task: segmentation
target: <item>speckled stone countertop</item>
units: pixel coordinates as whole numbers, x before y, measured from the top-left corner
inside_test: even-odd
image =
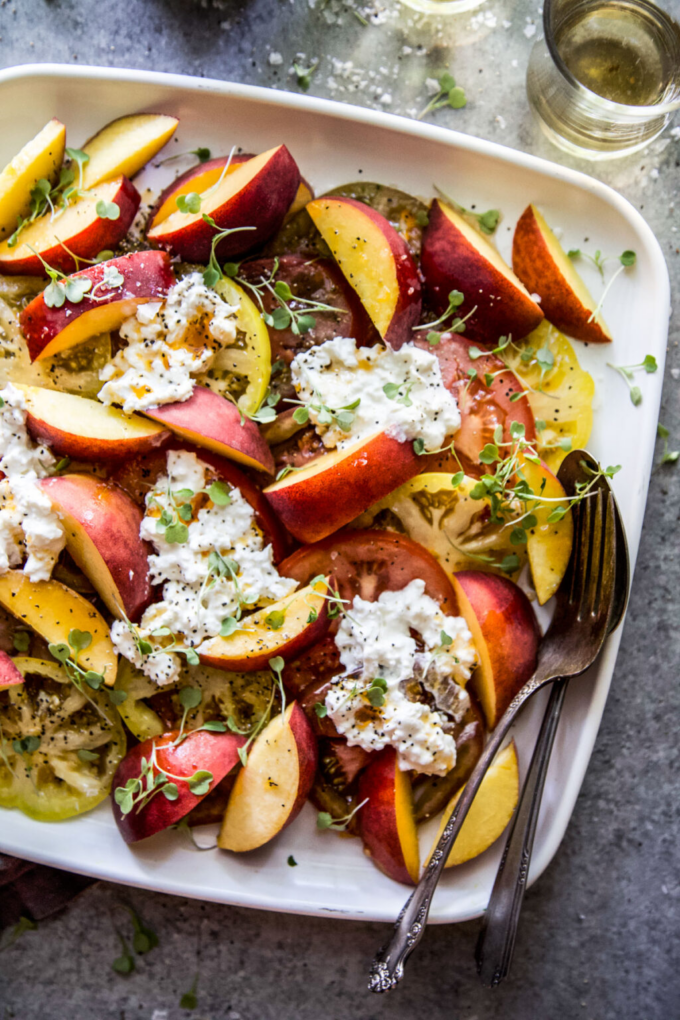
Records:
[[[526,898],[512,975],[495,993],[481,988],[474,971],[473,952],[480,922],[431,928],[399,992],[378,999],[365,991],[368,963],[388,929],[380,925],[288,916],[206,904],[104,884],[89,889],[65,912],[28,933],[0,956],[0,1020],[171,1020],[192,1015],[203,1020],[493,1020],[672,1020],[680,1002],[677,931],[680,914],[678,768],[680,558],[677,537],[680,501],[680,463],[654,472],[630,607],[611,693],[592,760],[568,832],[554,861]],[[437,123],[584,169],[614,186],[640,210],[658,237],[668,263],[675,295],[680,285],[680,131],[666,134],[640,155],[597,165],[578,164],[550,146],[531,121],[523,86],[530,47],[542,31],[538,0],[488,0],[479,10],[447,19],[428,18],[382,0],[254,0],[0,0],[0,65],[52,61],[183,72],[297,91],[292,61],[319,62],[309,93],[413,116],[427,104],[426,79],[447,65],[469,97],[465,109],[438,111]],[[124,978],[110,966],[120,951],[115,929],[132,932],[124,904],[130,902],[159,935],[160,946],[137,960],[136,972]],[[672,318],[661,421],[670,429],[672,446],[680,447],[680,314]],[[190,1015],[178,1003],[198,972],[197,1009]],[[680,0],[667,0],[666,6],[680,18]]]

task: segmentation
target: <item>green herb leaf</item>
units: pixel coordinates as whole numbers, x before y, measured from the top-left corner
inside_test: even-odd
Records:
[[[453,640],[451,636],[449,636],[443,629],[440,633],[440,643],[444,646],[450,646]]]
[[[619,260],[624,267],[633,266],[636,262],[636,253],[631,250],[626,250],[620,255]]]
[[[463,471],[459,471],[452,476],[451,480],[451,484],[453,488],[457,488],[461,485],[463,481],[465,476]]]
[[[228,506],[231,502],[231,498],[228,486],[223,481],[215,481],[207,488],[207,494],[214,504],[218,506]]]
[[[179,795],[179,791],[177,785],[169,782],[164,785],[161,790],[163,794],[169,801],[173,801],[177,800]]]
[[[122,690],[117,690],[109,690],[108,694],[111,701],[116,706],[121,704],[127,700],[128,696],[127,692]]]
[[[330,813],[326,812],[319,812],[317,815],[317,819],[316,823],[318,830],[324,830],[329,828],[333,823],[333,818]]]
[[[30,646],[31,638],[30,633],[26,631],[16,631],[13,637],[13,646],[16,651],[23,652],[27,652]]]
[[[317,702],[314,706],[315,712],[318,718],[323,718],[327,716],[327,708],[324,702]]]
[[[176,198],[176,204],[180,212],[185,213],[194,214],[200,211],[202,199],[200,194],[194,192],[190,192],[184,195],[181,195]]]
[[[285,620],[285,613],[281,611],[274,611],[265,616],[265,623],[268,628],[272,630],[279,630],[284,626]]]
[[[238,630],[240,625],[238,620],[231,616],[223,619],[220,628],[220,636],[225,637],[225,638],[230,636]]]
[[[298,863],[293,856],[294,855],[289,855],[287,859],[287,863],[289,867],[294,867],[298,865]]]
[[[87,749],[82,748],[77,751],[77,756],[81,761],[86,762],[91,762],[99,760],[99,754],[91,751]]]
[[[182,707],[188,710],[198,707],[202,700],[202,693],[200,689],[192,686],[188,686],[181,689],[179,693],[179,700]]]
[[[165,540],[171,544],[184,544],[188,539],[188,528],[186,524],[179,522],[168,526],[165,530]]]
[[[492,209],[478,216],[478,222],[481,229],[485,234],[493,234],[497,227],[501,214],[499,210]]]
[[[104,200],[99,200],[96,205],[96,213],[100,218],[114,221],[119,219],[120,215],[120,207],[114,202],[108,202]]]

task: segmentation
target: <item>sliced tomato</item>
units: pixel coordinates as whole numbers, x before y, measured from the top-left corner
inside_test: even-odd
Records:
[[[426,593],[438,602],[447,615],[458,615],[457,599],[447,575],[427,549],[403,535],[371,530],[339,531],[319,542],[302,547],[282,562],[279,567],[280,572],[305,584],[318,574],[333,575],[342,598],[352,600],[356,594],[369,601],[375,601],[382,592],[401,590],[415,578],[424,579]]]
[[[470,356],[470,350],[474,345],[459,335],[444,335],[438,345],[432,346],[424,339],[418,339],[415,344],[437,355],[444,384],[455,395],[461,414],[461,426],[455,437],[455,451],[466,474],[478,477],[487,470],[479,461],[479,454],[487,443],[494,443],[494,433],[499,424],[503,429],[503,442],[510,442],[510,425],[516,421],[524,426],[527,440],[535,442],[536,434],[534,417],[527,395],[514,400],[512,395],[524,392],[524,388],[514,373],[507,369],[503,361],[495,355],[487,354],[474,358]],[[455,458],[448,454],[436,459],[428,458],[427,471],[448,470],[457,471],[459,467]],[[485,380],[486,375],[493,377],[488,386]],[[471,377],[471,371],[477,372]]]
[[[283,526],[258,487],[246,473],[230,461],[211,452],[174,439],[162,450],[153,450],[146,454],[132,459],[115,468],[109,477],[140,505],[144,505],[145,497],[155,486],[158,478],[165,473],[167,466],[167,453],[171,450],[183,450],[195,453],[199,459],[208,464],[219,478],[238,488],[254,510],[256,523],[263,533],[266,542],[272,545],[274,562],[278,563],[290,549],[290,540]]]
[[[294,392],[288,367],[298,352],[309,349],[337,336],[355,337],[359,346],[375,342],[378,338],[363,307],[341,272],[331,260],[320,258],[310,260],[301,255],[291,254],[274,258],[261,258],[241,264],[238,276],[255,285],[270,279],[273,269],[278,265],[273,284],[280,281],[288,285],[293,295],[290,306],[293,310],[305,314],[304,305],[297,303],[295,298],[314,301],[332,306],[337,312],[311,312],[316,323],[310,330],[296,335],[290,327],[283,329],[268,327],[271,346],[272,363],[283,362],[283,366],[271,378],[271,387],[283,396],[293,396]],[[266,288],[261,296],[265,312],[271,315],[279,306],[277,298]]]

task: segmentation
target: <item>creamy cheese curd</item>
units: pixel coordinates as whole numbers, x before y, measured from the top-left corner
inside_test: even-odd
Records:
[[[219,634],[222,619],[235,615],[240,606],[247,609],[265,605],[283,598],[296,589],[297,581],[280,576],[272,561],[272,547],[264,544],[262,534],[254,520],[254,511],[238,489],[230,489],[230,505],[220,506],[208,503],[188,525],[188,537],[185,543],[170,543],[157,528],[160,512],[175,509],[167,493],[187,489],[197,493],[205,488],[208,466],[192,453],[172,450],[167,457],[167,476],[159,478],[156,489],[147,496],[147,511],[140,528],[140,536],[151,543],[155,551],[148,559],[153,584],[163,584],[163,600],[146,609],[138,629],[142,638],[158,644],[152,632],[164,626],[175,634],[179,644],[195,647],[205,639]],[[115,622],[111,632],[114,643],[120,652],[160,685],[178,679],[182,659],[176,654],[157,653],[151,656],[141,656],[126,623]],[[213,550],[239,565],[236,581],[230,576],[210,577],[209,557]]]
[[[32,582],[48,580],[58,556],[65,545],[64,530],[50,500],[37,483],[39,479],[46,477],[56,461],[47,447],[34,445],[27,433],[25,399],[20,390],[9,382],[0,392],[3,404],[0,410],[0,469],[6,477],[0,481],[0,574],[19,566],[26,556],[24,572]]]
[[[213,290],[204,285],[201,273],[190,273],[171,288],[165,300],[141,304],[134,315],[123,323],[119,331],[127,345],[100,371],[100,378],[105,384],[97,396],[106,404],[118,404],[129,412],[169,403],[185,401],[191,397],[194,386],[194,377],[206,371],[211,365],[219,348],[235,342],[237,329],[236,320],[238,308],[227,303]]]
[[[415,578],[402,591],[384,591],[374,603],[357,596],[341,621],[335,640],[346,675],[335,677],[325,700],[328,716],[350,744],[377,751],[391,744],[397,752],[399,768],[444,776],[456,763],[456,746],[453,736],[445,732],[446,716],[421,702],[409,700],[406,693],[407,682],[416,677],[431,691],[447,690],[447,711],[459,722],[470,704],[464,686],[479,661],[472,636],[463,618],[445,616],[436,602],[426,594],[424,581]],[[382,677],[387,683],[384,706],[372,708],[364,693],[376,677]],[[411,631],[416,631],[424,648],[420,651]],[[452,641],[442,645],[442,630]]]
[[[306,404],[320,402],[335,412],[359,399],[349,431],[344,431],[335,424],[319,425],[319,411],[310,408],[310,417],[327,448],[344,448],[383,430],[402,442],[421,438],[427,451],[433,451],[443,446],[445,438],[459,429],[461,419],[455,398],[443,385],[440,367],[436,356],[409,343],[397,351],[381,344],[370,348],[358,347],[353,338],[337,337],[296,356],[291,365],[292,380],[300,400]],[[399,391],[391,400],[384,390],[384,386],[399,386]]]

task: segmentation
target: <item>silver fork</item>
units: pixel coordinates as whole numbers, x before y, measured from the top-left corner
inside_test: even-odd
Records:
[[[498,723],[468,780],[418,884],[397,919],[392,936],[379,952],[372,966],[369,987],[373,992],[385,992],[395,987],[403,976],[405,963],[423,936],[432,899],[450,850],[461,828],[481,781],[521,708],[536,691],[558,679],[576,676],[588,669],[599,653],[605,638],[612,605],[615,570],[615,522],[612,498],[608,488],[599,485],[574,508],[574,541],[569,566],[556,596],[556,606],[552,622],[540,646],[536,671],[515,697]],[[590,461],[589,455],[582,451],[573,451],[568,458]]]
[[[554,740],[565,698],[567,681],[562,679],[553,685],[542,724],[508,836],[480,933],[475,954],[478,971],[483,984],[495,988],[507,975],[511,963],[528,875],[544,785]],[[612,633],[621,622],[627,603],[630,579],[630,570],[625,532],[618,508],[614,499],[616,546],[615,584],[612,610],[607,633]],[[560,479],[565,482],[561,471]]]

